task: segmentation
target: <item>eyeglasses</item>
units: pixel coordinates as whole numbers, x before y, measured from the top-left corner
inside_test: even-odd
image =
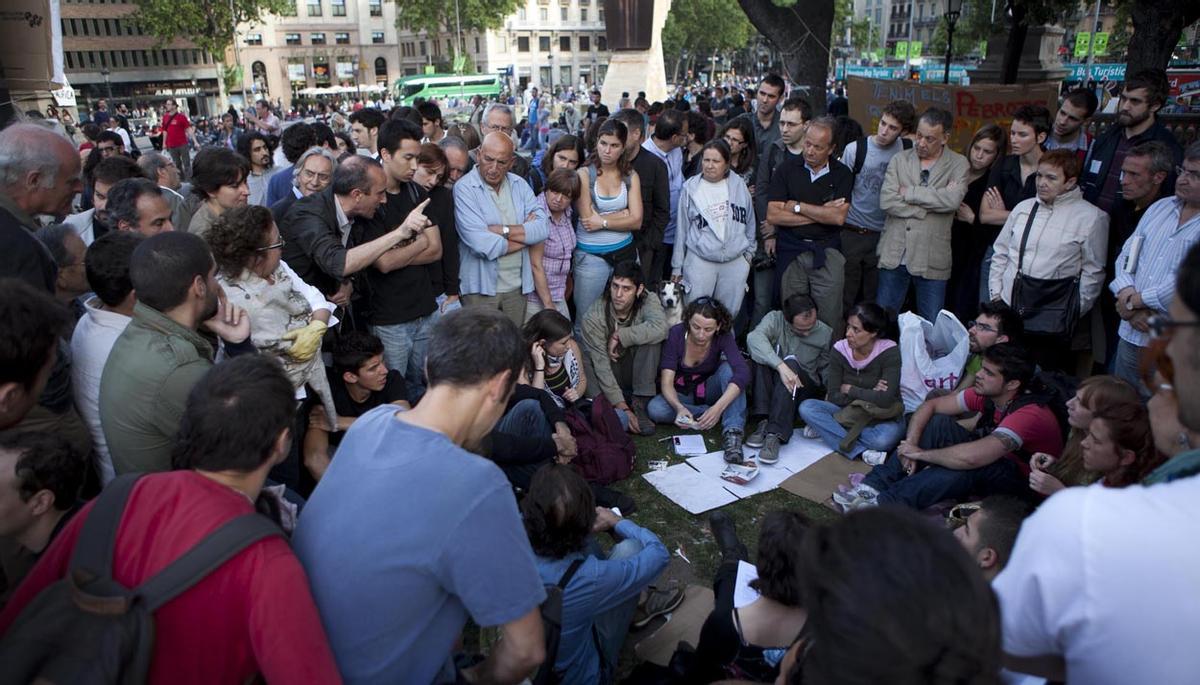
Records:
[[[325,173],[318,173],[305,169],[301,171],[301,175],[304,179],[309,180],[315,179],[321,183],[328,183],[331,179],[331,174]]]
[[[975,328],[981,331],[991,333],[999,331],[996,328],[990,325],[979,322],[976,320],[968,321],[966,328],[968,329]]]
[[[1178,179],[1187,179],[1193,182],[1200,183],[1200,170],[1190,170],[1181,165],[1175,168]]]
[[[256,248],[256,252],[264,252],[276,249],[282,249],[286,244],[286,242],[281,236],[276,243],[262,247]]]
[[[484,124],[483,128],[487,129],[490,132],[501,132],[510,135],[512,134],[514,129],[510,126],[507,127],[503,126],[495,126],[488,124]]]
[[[1157,339],[1164,339],[1168,337],[1178,328],[1189,328],[1200,327],[1200,320],[1186,321],[1181,322],[1172,320],[1169,316],[1161,315],[1150,316],[1147,322],[1152,338]]]

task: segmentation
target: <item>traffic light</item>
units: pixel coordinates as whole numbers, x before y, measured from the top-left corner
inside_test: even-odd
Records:
[[[919,68],[910,68],[909,73],[908,80],[915,81],[919,82],[921,78],[921,73]]]

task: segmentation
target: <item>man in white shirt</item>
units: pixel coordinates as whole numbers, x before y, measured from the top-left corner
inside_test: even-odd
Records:
[[[1200,393],[1177,392],[1179,421],[1185,429],[1178,440],[1190,450],[1176,455],[1145,479],[1147,485],[1116,489],[1097,487],[1068,488],[1051,497],[1023,526],[1010,563],[994,584],[1003,617],[1003,641],[1011,669],[1074,683],[1192,683],[1200,672],[1200,652],[1192,645],[1200,629],[1200,547],[1187,541],[1200,515],[1200,449],[1194,449],[1200,434]],[[1200,383],[1200,247],[1193,247],[1178,268],[1175,293],[1166,317],[1154,320],[1155,335],[1170,339],[1165,352],[1174,366],[1174,387],[1193,389]]]
[[[75,404],[92,438],[97,471],[104,486],[115,477],[112,460],[100,422],[99,405],[100,382],[104,367],[114,343],[130,322],[136,298],[129,275],[130,260],[134,250],[144,237],[138,232],[122,231],[107,234],[96,240],[85,253],[84,262],[88,283],[96,295],[85,303],[85,312],[76,325],[71,340],[71,381]]]
[[[266,135],[273,135],[278,136],[281,132],[282,126],[280,121],[271,110],[269,105],[266,100],[258,100],[256,104],[254,113],[246,112],[244,117],[248,124],[252,124],[257,131]]]

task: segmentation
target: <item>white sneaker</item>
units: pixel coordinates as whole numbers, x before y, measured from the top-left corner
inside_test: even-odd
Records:
[[[865,498],[859,497],[848,503],[835,502],[835,506],[844,514],[857,510],[875,507],[880,505],[875,498]]]
[[[805,426],[803,429],[802,434],[804,438],[812,440],[820,438],[819,434],[810,426]]]
[[[872,466],[878,466],[884,463],[888,455],[888,452],[875,450],[865,450],[861,455],[863,462]]]

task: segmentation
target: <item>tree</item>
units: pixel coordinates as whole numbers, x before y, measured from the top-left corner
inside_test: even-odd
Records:
[[[976,51],[980,42],[987,40],[998,29],[991,16],[991,4],[986,0],[965,0],[962,5],[960,20],[955,24],[953,56],[964,56]],[[940,20],[927,48],[927,54],[933,56],[943,56],[946,51],[946,21]]]
[[[295,12],[295,0],[192,0],[186,3],[174,0],[134,0],[137,8],[131,18],[145,31],[158,38],[157,48],[179,39],[184,39],[210,54],[217,63],[219,96],[223,109],[226,97],[225,78],[225,51],[233,44],[236,26],[242,23],[259,21],[265,13],[278,14],[288,10]]]
[[[835,12],[831,36],[833,44],[840,45],[848,45],[856,51],[861,52],[872,48],[871,42],[879,43],[879,41],[871,41],[873,31],[868,18],[854,19],[854,0],[835,0],[834,8]],[[847,34],[849,34],[849,40],[847,43]]]
[[[817,111],[824,111],[826,98],[826,81],[830,56],[830,40],[834,17],[834,0],[807,0],[801,3],[796,0],[738,0],[747,17],[757,30],[775,45],[782,56],[787,77],[797,84]]]
[[[662,32],[664,55],[675,55],[676,59],[672,82],[678,82],[679,69],[685,57],[692,63],[699,58],[702,62],[714,55],[744,47],[751,40],[751,27],[745,15],[734,0],[681,0],[673,2]]]
[[[397,7],[397,27],[437,34],[444,29],[455,30],[460,26],[465,31],[481,31],[498,28],[503,25],[504,19],[525,5],[524,0],[457,0],[457,4],[454,0],[393,0]]]
[[[1185,28],[1200,19],[1200,3],[1195,0],[1122,0],[1118,6],[1118,11],[1122,9],[1121,5],[1126,5],[1133,28],[1126,50],[1126,72],[1129,76],[1145,68],[1165,69],[1169,64],[1171,56]]]

